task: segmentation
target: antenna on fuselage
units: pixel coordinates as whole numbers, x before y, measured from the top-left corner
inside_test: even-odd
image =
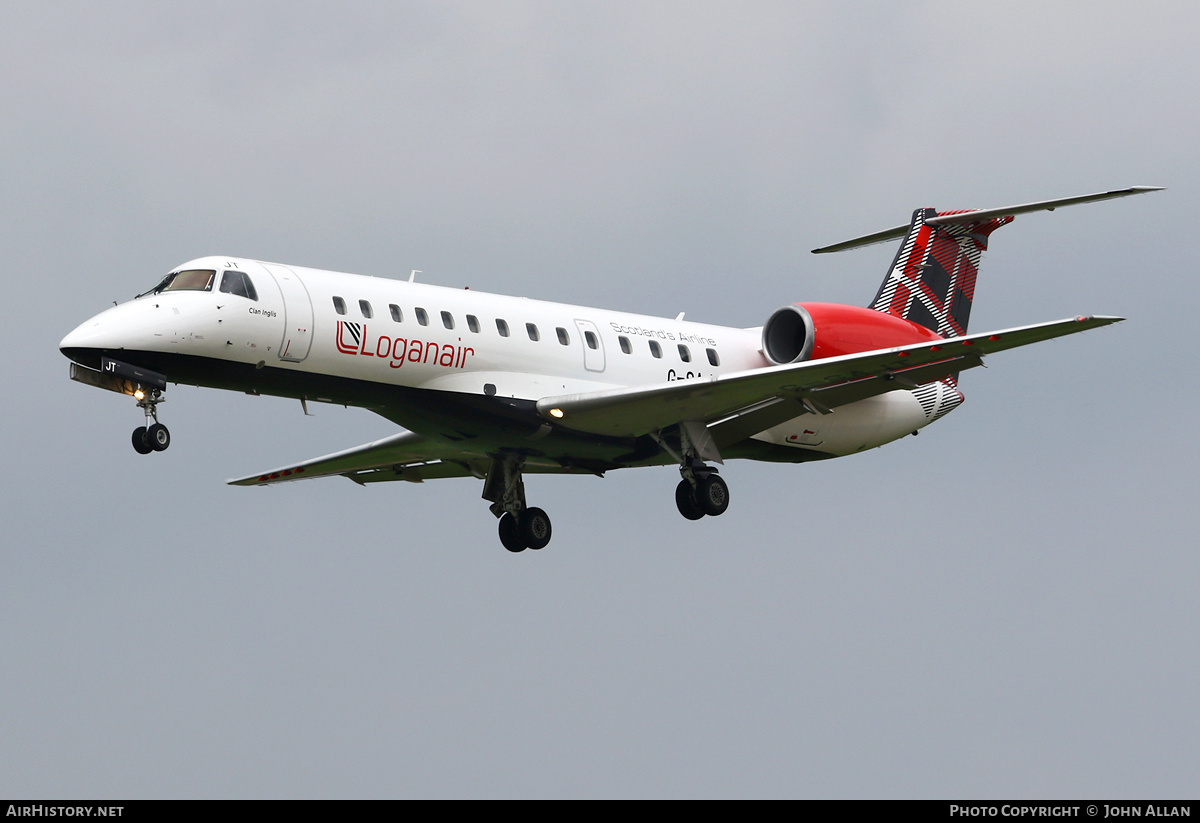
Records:
[[[409,277],[408,282],[411,283],[415,282],[415,275],[418,273],[422,273],[422,270],[412,270]]]

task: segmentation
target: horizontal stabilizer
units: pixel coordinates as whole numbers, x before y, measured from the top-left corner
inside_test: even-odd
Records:
[[[963,224],[1039,211],[1052,211],[1058,207],[1094,202],[1162,190],[1164,187],[1136,186],[1126,189],[1036,202],[1006,207],[975,210],[939,215],[924,221],[926,225],[935,226]],[[812,250],[814,254],[837,252],[888,241],[904,237],[910,226],[905,224],[882,231]]]

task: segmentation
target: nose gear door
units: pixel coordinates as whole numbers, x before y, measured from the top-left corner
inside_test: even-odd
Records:
[[[313,327],[313,310],[311,300],[306,288],[296,273],[285,266],[263,263],[278,285],[283,296],[284,306],[284,335],[278,350],[280,360],[294,362],[300,362],[306,358],[311,348]]]

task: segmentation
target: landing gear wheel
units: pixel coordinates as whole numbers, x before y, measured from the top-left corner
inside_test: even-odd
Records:
[[[681,515],[689,520],[699,520],[706,514],[694,497],[691,484],[686,480],[681,480],[676,489],[675,496],[677,507]]]
[[[510,552],[517,553],[524,551],[527,547],[519,531],[517,521],[510,513],[506,513],[500,518],[498,527],[500,540],[504,547]]]
[[[705,514],[712,516],[719,516],[727,510],[729,503],[729,494],[727,485],[718,475],[712,474],[698,481],[695,491],[698,504]]]
[[[552,534],[551,520],[543,509],[532,507],[523,511],[518,522],[518,530],[528,548],[535,550],[539,550],[545,547],[550,541]]]
[[[135,429],[132,434],[132,444],[134,449],[140,454],[149,454],[153,449],[147,438],[147,429],[144,425]]]
[[[150,448],[156,451],[164,451],[170,446],[170,433],[166,426],[156,423],[146,429],[145,439]]]

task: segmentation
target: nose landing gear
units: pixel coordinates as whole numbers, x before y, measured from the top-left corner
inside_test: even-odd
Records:
[[[134,396],[137,400],[137,404],[145,413],[147,425],[136,428],[132,434],[132,446],[140,454],[148,454],[154,451],[164,451],[169,447],[171,440],[170,433],[166,426],[158,422],[157,413],[157,404],[166,401],[158,387],[147,391],[139,387]]]

